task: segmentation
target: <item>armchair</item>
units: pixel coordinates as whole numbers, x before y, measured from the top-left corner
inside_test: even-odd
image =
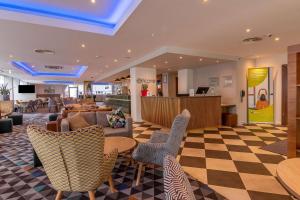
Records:
[[[93,126],[66,133],[48,131],[41,127],[33,125],[29,125],[27,131],[28,135],[33,147],[42,163],[45,171],[52,185],[58,192],[55,200],[60,200],[62,196],[63,191],[75,192],[83,192],[88,191],[90,199],[95,199],[94,191],[105,181],[109,181],[111,190],[114,190],[112,179],[110,175],[115,163],[117,156],[117,149],[113,150],[110,154],[104,156],[104,138],[103,129],[97,126]]]
[[[183,137],[186,131],[190,117],[190,113],[188,110],[184,110],[181,114],[177,115],[173,122],[170,133],[166,133],[158,131],[154,132],[150,139],[147,143],[140,143],[134,151],[132,155],[133,159],[139,162],[138,173],[136,185],[139,185],[143,166],[144,163],[148,163],[155,164],[161,166],[163,165],[163,161],[166,155],[171,155],[176,157]]]

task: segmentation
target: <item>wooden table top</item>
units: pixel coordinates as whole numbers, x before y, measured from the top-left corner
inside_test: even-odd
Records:
[[[289,159],[285,160],[278,164],[277,169],[277,174],[278,178],[284,187],[298,199],[300,199],[300,158],[291,158],[293,159]]]
[[[108,154],[116,148],[118,149],[118,154],[123,153],[131,150],[135,147],[137,143],[135,139],[130,138],[126,137],[114,136],[116,137],[105,137],[104,154]]]

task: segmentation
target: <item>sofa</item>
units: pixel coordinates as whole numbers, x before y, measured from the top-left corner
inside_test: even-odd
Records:
[[[111,111],[101,111],[99,112],[81,112],[80,115],[85,119],[88,124],[93,125],[98,125],[103,127],[105,136],[120,136],[133,138],[133,128],[132,124],[133,122],[131,117],[126,116],[126,126],[123,128],[111,128],[109,125],[106,115],[111,113]],[[61,132],[66,132],[70,131],[70,125],[68,119],[68,117],[70,117],[78,113],[74,112],[70,112],[67,117],[62,119],[61,122]]]

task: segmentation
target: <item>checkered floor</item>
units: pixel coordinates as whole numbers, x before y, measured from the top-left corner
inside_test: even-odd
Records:
[[[287,138],[286,128],[264,124],[253,125],[233,128],[229,127],[211,128],[195,130],[188,132],[181,145],[181,148],[177,159],[183,167],[186,172],[203,183],[207,184],[217,192],[231,200],[247,200],[251,199],[258,200],[285,200],[292,199],[276,178],[276,167],[279,162],[286,159],[284,156],[260,149],[262,146],[276,142]],[[167,129],[163,129],[159,126],[148,123],[136,123],[134,126],[134,137],[141,142],[145,142],[150,138],[153,131],[161,129],[167,131]]]

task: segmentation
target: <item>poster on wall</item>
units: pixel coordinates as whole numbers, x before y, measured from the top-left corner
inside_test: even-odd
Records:
[[[274,100],[273,87],[272,72],[272,68],[268,67],[264,68],[252,68],[248,69],[248,81],[247,79],[248,90],[247,94],[248,94],[248,123],[274,123]]]

